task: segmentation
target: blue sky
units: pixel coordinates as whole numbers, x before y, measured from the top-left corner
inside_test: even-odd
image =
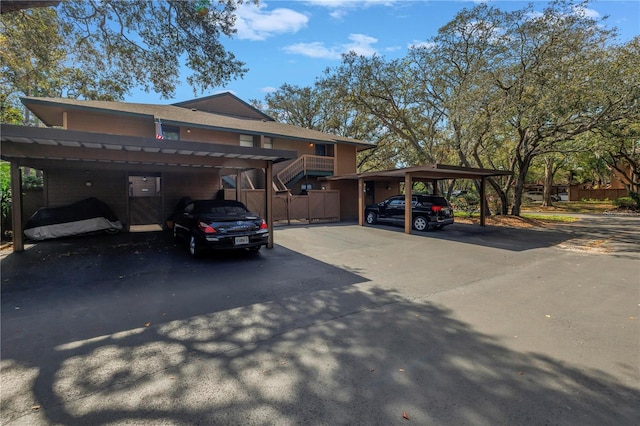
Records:
[[[248,1],[237,10],[236,35],[231,39],[222,39],[226,47],[250,68],[243,78],[229,82],[226,86],[214,89],[206,93],[194,95],[192,88],[185,83],[177,88],[175,100],[164,100],[154,93],[135,92],[126,101],[165,104],[229,91],[246,101],[253,99],[262,100],[267,93],[276,89],[285,83],[301,86],[311,86],[327,67],[339,66],[342,52],[354,51],[363,55],[377,55],[392,58],[404,56],[410,46],[427,40],[436,34],[439,28],[454,18],[461,9],[474,7],[479,1],[450,0],[301,0],[294,1],[262,0],[258,6]],[[619,28],[621,42],[640,34],[640,0],[596,0],[589,4],[587,13],[595,17],[608,16],[607,27]],[[493,5],[505,10],[523,9],[528,2],[514,1],[489,1]],[[542,1],[534,1],[534,8],[541,11],[547,3]]]

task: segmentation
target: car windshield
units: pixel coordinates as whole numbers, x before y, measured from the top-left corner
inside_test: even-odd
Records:
[[[240,205],[233,203],[221,203],[218,201],[195,201],[194,206],[193,213],[198,214],[232,215],[240,215],[245,213],[248,211]]]

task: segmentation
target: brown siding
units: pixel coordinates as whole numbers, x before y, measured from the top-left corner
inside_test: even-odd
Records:
[[[67,129],[70,130],[122,135],[145,137],[155,137],[155,125],[152,119],[145,120],[138,118],[125,117],[120,115],[91,113],[85,112],[69,111],[67,121]]]
[[[239,133],[234,133],[226,132],[195,128],[190,128],[182,127],[180,136],[181,140],[197,142],[206,142],[218,144],[226,144],[239,146]],[[188,128],[191,132],[186,132]]]
[[[334,173],[336,175],[340,175],[354,173],[356,172],[357,161],[356,158],[356,147],[348,145],[336,145],[336,163],[337,161],[336,169]]]
[[[48,207],[56,207],[68,205],[90,197],[95,197],[107,204],[123,224],[127,223],[127,189],[127,177],[125,172],[117,171],[94,170],[87,173],[85,170],[64,170],[54,169],[46,172],[46,181]],[[85,182],[91,182],[91,186],[87,186]]]
[[[279,138],[273,138],[273,149],[280,149],[296,151],[298,156],[305,155],[315,155],[315,146],[310,146],[310,142],[303,142],[298,140],[294,140]]]
[[[163,173],[163,182],[162,180],[164,199],[164,215],[166,219],[173,211],[176,205],[181,198],[187,196],[193,199],[215,199],[220,188],[220,177],[217,171],[201,171],[197,172],[189,172],[185,173],[169,172]]]

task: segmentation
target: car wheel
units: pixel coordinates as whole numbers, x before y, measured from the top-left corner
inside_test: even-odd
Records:
[[[424,216],[418,216],[413,219],[413,226],[416,230],[421,231],[427,231],[429,230],[429,226],[428,221]]]
[[[366,216],[366,222],[369,224],[375,224],[377,221],[377,214],[374,212],[368,212]]]
[[[201,254],[201,250],[197,241],[196,237],[193,235],[190,236],[189,245],[189,252],[192,257],[197,257]]]

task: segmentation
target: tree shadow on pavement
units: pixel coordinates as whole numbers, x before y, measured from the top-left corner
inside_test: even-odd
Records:
[[[280,247],[247,259],[235,256],[195,261],[180,256],[174,247],[139,243],[104,254],[111,260],[83,269],[92,257],[88,254],[70,256],[66,265],[83,279],[75,282],[38,271],[17,269],[3,260],[2,329],[2,424],[343,424],[406,424],[408,417],[413,424],[536,424],[629,425],[637,423],[638,392],[604,372],[586,369],[534,353],[520,353],[509,349],[496,338],[477,332],[472,325],[457,320],[451,311],[428,301],[407,299],[351,273]],[[60,261],[55,252],[23,253],[18,263],[36,261],[45,269]],[[142,265],[151,256],[163,266],[148,270],[131,267],[132,260]]]

